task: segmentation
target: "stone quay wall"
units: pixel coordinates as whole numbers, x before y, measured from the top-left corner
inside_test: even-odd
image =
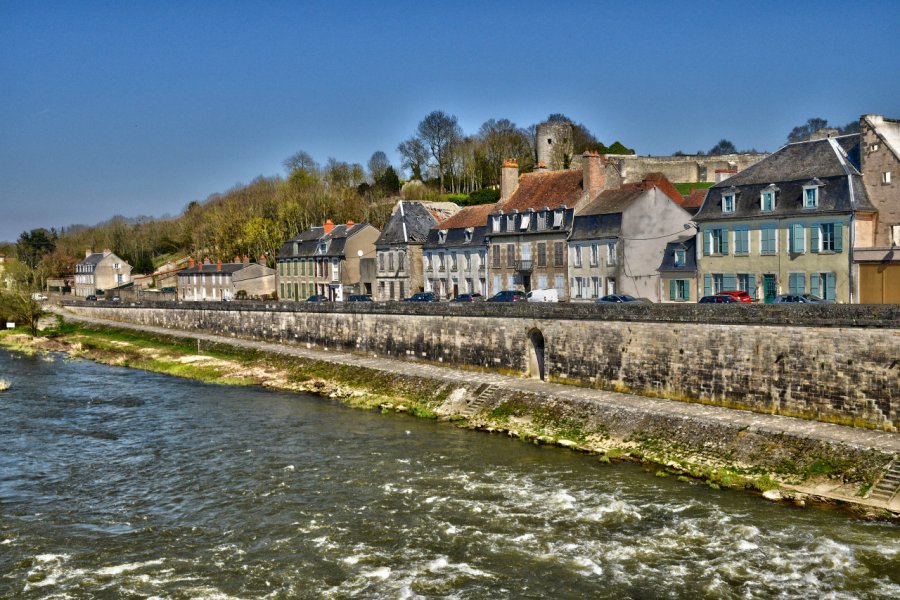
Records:
[[[68,302],[69,309],[82,315],[164,327],[303,344],[315,347],[439,363],[509,373],[517,372],[558,382],[895,431],[900,419],[900,306],[849,305],[803,306],[717,305],[458,304],[368,303],[313,305],[271,302],[189,303],[125,303],[120,305]]]

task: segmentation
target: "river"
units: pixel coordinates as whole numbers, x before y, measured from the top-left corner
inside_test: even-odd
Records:
[[[330,400],[257,388],[225,387],[58,357],[28,357],[0,350],[0,376],[13,385],[0,395],[0,597],[5,598],[680,598],[900,598],[900,528],[889,523],[860,521],[841,511],[798,508],[765,502],[758,497],[660,477],[634,464],[602,464],[598,458],[406,416],[353,410]]]

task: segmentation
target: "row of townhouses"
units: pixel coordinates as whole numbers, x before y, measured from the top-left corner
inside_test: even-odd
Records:
[[[177,295],[180,300],[225,300],[241,297],[276,297],[283,301],[303,301],[313,297],[339,302],[359,293],[380,301],[400,300],[425,290],[445,299],[472,293],[488,296],[504,290],[555,289],[561,301],[590,301],[609,294],[628,294],[658,302],[695,302],[702,296],[730,290],[746,290],[756,301],[771,302],[778,294],[811,293],[834,302],[900,303],[900,190],[895,179],[900,173],[900,121],[864,114],[858,134],[827,137],[786,145],[776,152],[716,170],[714,185],[683,196],[662,173],[642,173],[640,181],[625,174],[618,158],[585,152],[570,170],[549,171],[540,163],[532,173],[520,173],[515,160],[502,165],[499,202],[463,208],[448,202],[398,201],[383,231],[365,223],[327,221],[284,242],[275,259],[275,269],[237,257],[233,263],[204,262],[177,270]],[[87,296],[101,289],[115,289],[130,282],[130,266],[110,252],[90,253],[75,269],[76,295]]]
[[[580,157],[578,169],[550,171],[540,165],[534,172],[521,174],[514,160],[502,165],[500,200],[494,204],[460,208],[454,204],[417,201],[399,201],[382,232],[366,224],[326,225],[309,229],[284,244],[277,258],[278,297],[283,300],[303,300],[312,295],[340,301],[350,294],[371,294],[375,300],[399,300],[425,290],[447,299],[469,292],[487,296],[503,290],[555,289],[562,300],[588,301],[613,293],[629,294],[659,302],[696,302],[701,296],[729,290],[746,290],[756,301],[769,302],[782,293],[811,293],[836,302],[900,303],[900,194],[893,176],[900,171],[900,122],[868,114],[860,119],[861,133],[789,144],[744,169],[717,169],[715,185],[683,197],[664,175],[648,172],[639,182],[626,182],[615,159],[589,152]]]

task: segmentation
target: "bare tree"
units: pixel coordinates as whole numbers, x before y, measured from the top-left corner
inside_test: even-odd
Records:
[[[379,150],[373,153],[367,164],[370,177],[373,183],[381,179],[391,164],[385,152]]]
[[[300,150],[283,161],[283,165],[289,174],[301,169],[310,172],[314,172],[318,170],[318,165],[309,153]]]
[[[412,137],[398,144],[397,150],[400,154],[403,160],[401,167],[409,170],[411,175],[411,179],[423,180],[423,171],[427,164],[428,158],[428,150],[419,138]]]
[[[428,115],[419,123],[417,130],[418,137],[429,150],[431,155],[436,162],[439,173],[440,185],[441,190],[444,191],[444,182],[445,170],[449,160],[452,146],[462,137],[462,131],[455,116],[447,114],[437,109]]]

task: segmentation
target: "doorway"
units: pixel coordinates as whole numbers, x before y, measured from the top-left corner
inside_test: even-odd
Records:
[[[773,303],[777,295],[777,282],[775,274],[763,274],[763,297],[765,305]]]
[[[542,332],[538,329],[533,329],[528,333],[527,354],[527,374],[530,378],[535,379],[545,380],[545,341]]]

